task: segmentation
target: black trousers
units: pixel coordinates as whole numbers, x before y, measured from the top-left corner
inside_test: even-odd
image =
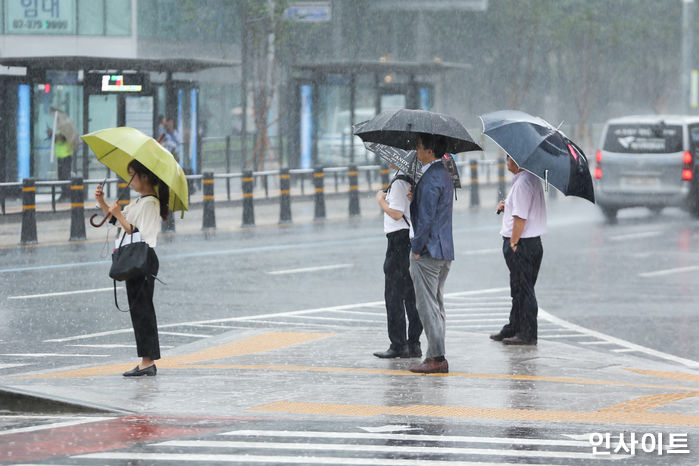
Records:
[[[516,336],[525,341],[536,341],[538,333],[537,321],[538,305],[534,289],[543,257],[543,249],[540,237],[520,238],[516,252],[510,247],[510,238],[504,238],[503,247],[503,254],[510,273],[510,286],[512,302],[512,306],[508,323],[502,328],[501,333],[506,337]]]
[[[71,180],[72,160],[72,156],[68,156],[63,158],[57,158],[58,170],[58,180]],[[70,186],[61,186],[61,198],[65,198],[70,196]]]
[[[383,268],[385,276],[385,300],[387,315],[388,336],[391,343],[391,347],[399,350],[407,344],[418,344],[423,327],[417,312],[414,289],[409,268],[410,247],[409,230],[404,229],[387,234],[388,244]],[[406,337],[406,314],[408,319],[407,340]]]
[[[126,288],[132,323],[134,331],[137,348],[137,353],[139,357],[148,357],[153,360],[160,359],[160,352],[157,323],[153,302],[154,286],[154,278],[140,277],[126,281]]]

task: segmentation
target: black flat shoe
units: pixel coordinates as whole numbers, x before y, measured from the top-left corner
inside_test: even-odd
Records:
[[[383,352],[374,352],[373,355],[379,358],[409,358],[409,351],[406,345],[401,351],[391,347],[387,350]]]
[[[139,370],[139,366],[138,365],[133,369],[123,373],[124,378],[125,377],[150,376],[155,376],[157,372],[157,369],[154,363],[153,365],[147,367]]]

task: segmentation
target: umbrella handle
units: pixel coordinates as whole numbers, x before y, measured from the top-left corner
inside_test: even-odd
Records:
[[[99,216],[99,214],[93,214],[90,219],[90,223],[93,227],[98,228],[102,226],[110,216],[111,215],[106,215],[99,223],[94,220],[95,218]]]

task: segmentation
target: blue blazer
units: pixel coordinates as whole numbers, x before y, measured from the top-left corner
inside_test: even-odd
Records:
[[[413,253],[422,255],[427,254],[435,259],[454,260],[454,251],[452,231],[452,214],[454,193],[453,182],[447,170],[439,160],[430,166],[420,179],[415,190],[410,208],[411,218],[414,231],[414,237],[411,241],[411,248]]]

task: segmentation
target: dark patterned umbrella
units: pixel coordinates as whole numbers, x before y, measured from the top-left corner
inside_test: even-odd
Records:
[[[372,142],[395,147],[406,150],[414,150],[417,146],[417,141],[420,133],[438,135],[443,137],[447,145],[446,152],[451,153],[456,153],[477,150],[483,150],[474,141],[463,125],[454,118],[450,116],[424,110],[397,109],[382,112],[371,119],[355,126],[354,134],[358,136],[365,142]]]
[[[504,110],[480,115],[483,125],[483,132],[501,147],[516,163],[521,168],[526,170],[552,185],[567,196],[577,196],[595,202],[594,190],[586,156],[583,151],[560,131],[541,118],[535,117],[524,112],[513,110]]]

